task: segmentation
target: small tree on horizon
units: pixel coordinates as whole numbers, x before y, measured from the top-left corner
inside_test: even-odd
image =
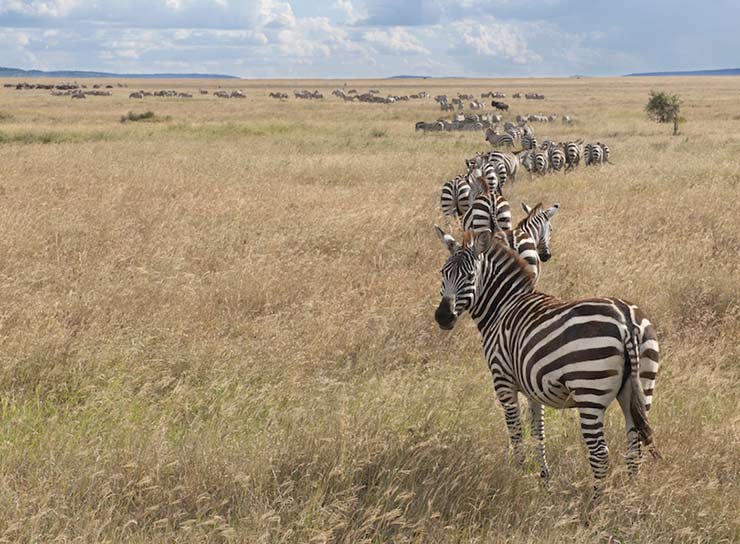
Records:
[[[664,92],[650,91],[650,97],[645,109],[650,118],[660,123],[664,123],[673,122],[673,135],[678,135],[678,123],[683,120],[680,115],[680,109],[681,101],[678,95],[670,95]]]

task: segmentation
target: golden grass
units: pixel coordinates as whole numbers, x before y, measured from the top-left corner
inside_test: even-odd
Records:
[[[738,78],[650,79],[351,81],[348,88],[403,92],[540,91],[546,101],[509,100],[513,113],[569,113],[579,120],[574,126],[535,125],[539,135],[555,139],[578,136],[610,143],[614,165],[529,181],[525,177],[507,193],[513,204],[560,201],[553,242],[554,259],[544,267],[540,289],[565,297],[601,294],[625,297],[640,304],[658,326],[664,360],[651,417],[665,461],[648,461],[636,481],[626,478],[622,413],[612,408],[607,427],[613,467],[605,500],[589,514],[590,474],[574,411],[547,411],[546,428],[553,480],[545,489],[531,466],[522,472],[509,464],[508,441],[473,325],[467,319],[451,334],[439,331],[433,319],[444,253],[433,233],[441,182],[462,171],[464,158],[486,147],[481,134],[418,134],[413,123],[442,115],[431,100],[389,105],[268,99],[270,90],[321,89],[325,95],[344,82],[138,81],[110,96],[80,100],[1,88],[0,150],[0,542],[598,542],[740,542],[740,311],[738,303],[740,101]],[[644,117],[643,108],[651,88],[680,93],[688,122],[678,137]],[[244,88],[247,100],[148,98],[134,103],[126,97],[134,89],[218,87]],[[171,120],[159,123],[119,123],[132,106]]]

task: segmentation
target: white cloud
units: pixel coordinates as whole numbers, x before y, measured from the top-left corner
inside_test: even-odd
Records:
[[[493,57],[498,60],[502,59],[519,64],[534,63],[542,61],[542,57],[529,49],[527,42],[518,26],[511,23],[501,23],[491,16],[482,18],[463,20],[454,22],[450,26],[452,37],[458,36],[457,41],[451,50],[455,54],[463,54],[467,51],[476,55]]]
[[[352,0],[335,0],[334,8],[343,12],[346,16],[346,22],[349,24],[353,24],[362,19],[367,18],[367,11],[364,9],[355,7],[351,1]]]
[[[387,30],[375,29],[366,32],[362,35],[366,41],[371,43],[388,53],[413,53],[424,54],[430,52],[414,35],[400,27],[393,27]]]

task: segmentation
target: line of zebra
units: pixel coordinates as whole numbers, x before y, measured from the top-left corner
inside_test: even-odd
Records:
[[[567,172],[578,166],[582,162],[587,166],[604,164],[609,163],[610,147],[606,144],[598,142],[585,144],[580,140],[557,143],[547,140],[539,146],[532,149],[522,151],[520,155],[521,164],[532,174],[544,175],[550,172]]]
[[[441,300],[434,317],[441,329],[452,329],[461,315],[468,312],[481,332],[483,351],[493,378],[495,395],[502,406],[515,462],[522,466],[524,455],[519,393],[528,398],[531,415],[531,433],[536,441],[541,477],[548,478],[551,472],[545,454],[544,407],[578,409],[581,430],[595,482],[594,497],[598,497],[609,466],[609,451],[603,434],[606,409],[616,398],[624,414],[627,439],[627,468],[634,475],[640,466],[644,447],[659,458],[648,417],[659,366],[659,345],[653,325],[638,307],[619,298],[606,297],[564,301],[535,290],[541,275],[541,264],[551,258],[552,219],[560,207],[522,206],[526,216],[513,227],[511,207],[501,191],[507,181],[512,182],[521,167],[520,154],[493,151],[465,160],[467,172],[443,184],[440,203],[445,216],[459,218],[465,234],[460,242],[435,225],[435,231],[450,255],[442,268]],[[564,146],[562,161],[569,162],[568,153],[581,148],[591,162],[593,149],[572,141],[573,146]],[[603,156],[602,144],[595,144]]]

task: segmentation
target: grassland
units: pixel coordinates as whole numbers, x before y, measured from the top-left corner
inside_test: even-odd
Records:
[[[548,96],[544,102],[509,100],[515,113],[569,113],[579,120],[572,126],[535,126],[542,138],[581,136],[611,144],[614,165],[529,181],[524,177],[507,195],[513,203],[560,202],[553,241],[554,258],[543,271],[540,289],[562,296],[618,295],[639,303],[658,326],[664,360],[651,417],[664,461],[648,461],[636,481],[625,476],[623,423],[619,409],[610,409],[607,430],[613,465],[605,499],[590,513],[585,506],[592,483],[574,412],[547,411],[545,420],[553,479],[545,489],[531,465],[524,472],[510,465],[506,432],[473,324],[466,320],[451,334],[439,330],[433,320],[444,253],[432,231],[441,183],[462,171],[464,157],[486,148],[480,133],[414,134],[413,123],[441,115],[431,100],[390,105],[270,100],[269,91],[319,87],[325,95],[344,82],[130,82],[137,88],[244,88],[247,100],[149,98],[133,103],[125,90],[83,101],[0,87],[0,542],[340,542],[649,543],[740,542],[740,307],[738,303],[740,236],[740,78],[652,79],[351,81],[349,87],[395,92],[539,91]],[[670,126],[651,123],[642,112],[650,88],[680,93],[688,121],[674,138]],[[155,112],[160,123],[120,123],[129,110]]]

